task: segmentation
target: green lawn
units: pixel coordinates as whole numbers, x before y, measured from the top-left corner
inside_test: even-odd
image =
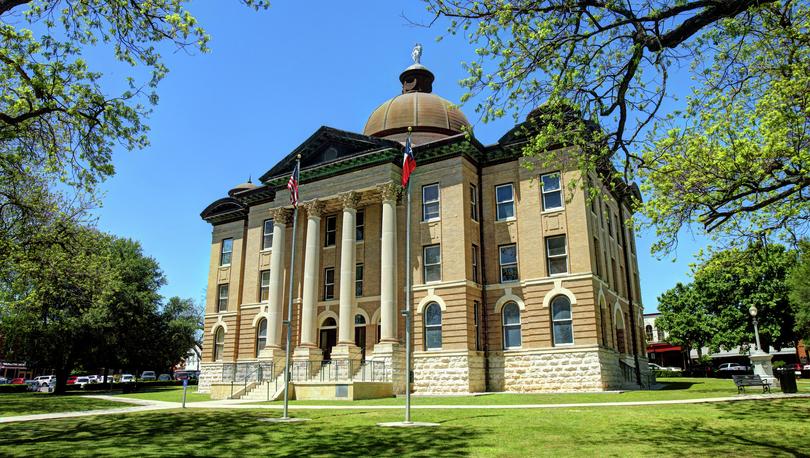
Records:
[[[134,393],[115,395],[118,397],[132,398],[136,399],[160,401],[175,402],[182,402],[183,391],[183,387],[153,387],[141,389]],[[187,402],[210,401],[210,394],[197,393],[197,386],[189,386],[186,398]]]
[[[90,454],[104,456],[327,456],[347,455],[364,456],[645,456],[801,456],[808,452],[801,438],[810,434],[810,400],[795,399],[688,405],[507,410],[414,410],[414,420],[438,422],[442,426],[431,429],[379,429],[376,422],[402,420],[402,411],[293,411],[293,415],[311,418],[306,424],[266,424],[259,419],[280,415],[278,411],[242,410],[178,410],[0,425],[0,456],[54,456]]]
[[[475,405],[554,404],[620,402],[691,399],[733,396],[737,395],[737,390],[731,379],[698,378],[663,378],[658,380],[666,388],[659,390],[642,390],[636,391],[597,393],[533,394],[491,394],[476,396],[413,397],[411,402],[415,405]],[[302,405],[404,405],[404,397],[354,401],[291,401],[291,404]],[[810,393],[810,381],[800,381],[798,388],[800,393]],[[761,389],[748,387],[747,394],[761,393]],[[269,404],[280,404],[282,401],[274,401]],[[777,388],[773,392],[780,392]]]
[[[13,394],[0,394],[0,417],[61,412],[128,407],[125,403],[88,398],[84,398],[74,394],[61,396],[45,393],[15,393]]]

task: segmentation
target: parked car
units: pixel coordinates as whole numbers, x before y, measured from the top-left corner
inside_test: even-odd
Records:
[[[38,381],[34,379],[29,379],[31,380],[25,380],[24,382],[28,387],[27,389],[30,391],[35,391],[39,390],[42,386]],[[46,382],[44,386],[47,386],[47,382]]]
[[[134,375],[130,374],[122,374],[119,381],[122,383],[131,383],[135,382],[135,378]]]
[[[78,377],[79,376],[69,376],[66,382],[66,384],[67,384],[71,385],[75,383],[75,382]]]
[[[648,363],[649,367],[650,370],[671,371],[675,372],[679,372],[683,370],[682,369],[678,367],[666,367],[653,363]]]
[[[74,384],[80,386],[80,388],[84,389],[87,384],[91,383],[88,376],[80,376],[75,379]]]
[[[0,384],[8,384],[9,382],[9,380],[4,377],[0,377]]]
[[[809,371],[810,371],[810,364],[805,364],[802,368],[802,370]]]
[[[739,363],[723,363],[718,367],[718,371],[745,371],[749,370],[748,366],[737,364]]]
[[[178,371],[176,372],[175,373],[175,379],[178,380],[197,380],[199,376],[199,371]]]
[[[52,379],[54,382],[56,378],[55,375],[47,375],[45,376],[39,376],[34,378],[33,380],[37,382],[38,385],[42,387],[47,386],[48,386]]]
[[[158,378],[159,381],[171,381],[172,379],[171,375],[167,374],[160,374],[160,375]]]
[[[103,383],[109,382],[111,383],[115,381],[113,376],[112,375],[108,375],[105,382],[105,376],[103,375],[99,375],[97,376],[96,377],[96,383]]]
[[[154,371],[143,371],[141,375],[141,380],[146,381],[154,381],[157,379],[156,374]]]
[[[88,375],[86,376],[88,379],[89,383],[96,383],[98,382],[98,378],[97,375]]]
[[[17,377],[19,378],[15,378],[10,381],[10,384],[19,385],[25,384],[25,379],[21,377]]]

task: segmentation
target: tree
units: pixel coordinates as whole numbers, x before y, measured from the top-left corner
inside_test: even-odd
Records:
[[[165,279],[156,261],[145,255],[137,242],[108,235],[89,228],[73,224],[68,221],[55,224],[37,233],[31,244],[12,253],[5,261],[10,265],[8,281],[0,290],[0,333],[3,337],[0,353],[10,358],[26,361],[37,367],[54,369],[57,380],[56,393],[64,392],[67,377],[73,368],[156,367],[167,368],[185,354],[195,340],[200,318],[191,301],[172,299],[164,306],[158,291]]]
[[[188,0],[156,0],[145,2],[122,0],[0,0],[0,241],[27,234],[26,227],[59,212],[76,216],[92,204],[92,196],[98,182],[113,174],[112,151],[118,145],[130,150],[148,145],[146,119],[151,105],[158,102],[156,88],[168,70],[160,55],[161,48],[207,51],[208,35],[184,6]],[[133,74],[149,74],[144,80],[127,77],[124,91],[112,94],[105,92],[103,75],[91,69],[82,57],[84,47],[106,45],[115,59],[133,66]],[[269,7],[269,0],[240,0],[256,9]],[[61,196],[66,188],[77,195]]]
[[[616,1],[564,0],[425,0],[436,18],[449,18],[449,33],[462,33],[476,48],[477,60],[464,64],[470,76],[461,82],[468,90],[463,99],[482,94],[484,100],[475,107],[485,122],[511,113],[517,119],[523,111],[539,106],[571,105],[600,129],[595,131],[565,124],[566,113],[547,110],[531,120],[537,127],[534,137],[522,153],[544,162],[558,160],[546,152],[555,146],[597,146],[601,152],[583,154],[577,164],[585,173],[597,170],[602,159],[608,158],[627,182],[640,177],[648,199],[640,208],[661,237],[653,249],[665,252],[676,246],[678,230],[695,222],[714,237],[749,242],[771,232],[792,240],[809,230],[810,222],[810,90],[810,7],[806,0],[688,0],[673,2],[660,0]],[[682,91],[672,78],[695,80],[683,108],[670,103]]]
[[[658,299],[658,309],[661,314],[656,320],[655,325],[667,333],[669,343],[682,346],[688,352],[692,349],[696,349],[699,359],[702,355],[702,348],[709,345],[715,327],[714,318],[707,308],[706,304],[700,294],[691,283],[686,285],[678,283],[675,287],[663,293]]]
[[[810,342],[810,241],[805,240],[799,243],[800,249],[800,255],[798,261],[789,274],[787,281],[787,285],[789,289],[789,299],[795,319],[795,331],[798,337],[806,342]]]

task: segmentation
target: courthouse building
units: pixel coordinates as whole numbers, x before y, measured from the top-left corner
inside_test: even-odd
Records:
[[[529,169],[520,164],[530,122],[520,124],[489,146],[464,133],[470,124],[460,109],[432,92],[433,74],[417,61],[400,75],[402,92],[373,110],[361,134],[323,126],[260,177],[260,183],[242,183],[208,206],[200,216],[213,226],[200,385],[202,392],[259,362],[274,367],[274,377],[283,366],[288,302],[292,293],[292,346],[296,382],[332,380],[330,373],[349,382],[375,362],[378,380],[391,383],[394,393],[404,390],[405,285],[406,207],[400,184],[403,146],[410,126],[417,168],[411,178],[413,346],[414,393],[503,391],[594,391],[638,386],[647,371],[634,233],[624,223],[630,215],[626,195],[639,195],[636,186],[614,185],[590,201],[581,187],[568,186],[580,173],[555,167]],[[297,231],[292,233],[293,211],[286,186],[298,155],[301,162]],[[596,175],[579,180],[601,188],[603,181]],[[295,259],[289,262],[294,242]]]

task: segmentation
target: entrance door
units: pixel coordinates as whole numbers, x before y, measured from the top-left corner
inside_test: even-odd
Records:
[[[362,315],[358,314],[355,317],[355,345],[361,349],[361,360],[365,362],[366,348],[366,323],[365,319]]]
[[[319,347],[322,351],[324,361],[331,361],[331,351],[337,342],[337,330],[335,320],[332,318],[327,318],[321,327],[319,333]]]

